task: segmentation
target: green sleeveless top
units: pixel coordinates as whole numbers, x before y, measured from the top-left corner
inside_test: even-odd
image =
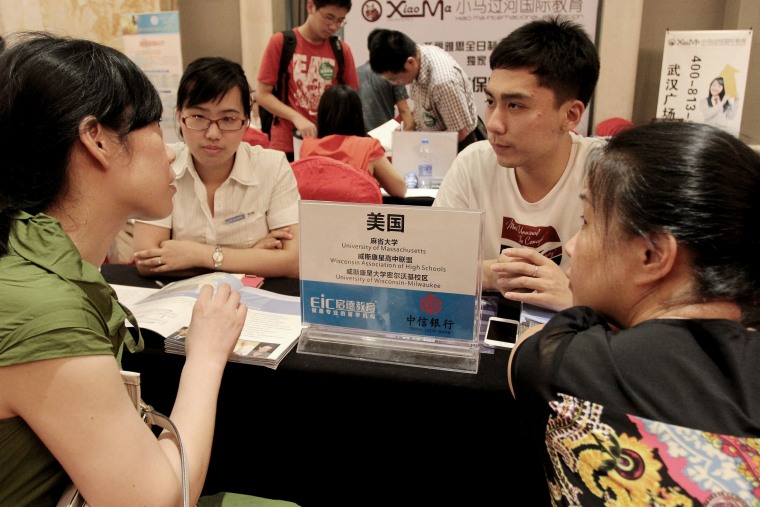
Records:
[[[135,353],[143,348],[142,338],[135,342],[125,324],[127,317],[135,324],[130,312],[117,301],[115,294],[95,266],[83,261],[78,251],[57,220],[44,214],[34,216],[21,212],[11,226],[8,255],[0,257],[0,367],[46,359],[92,355],[113,355],[120,364],[123,345]],[[64,470],[21,417],[0,420],[0,505],[55,505],[69,479]]]

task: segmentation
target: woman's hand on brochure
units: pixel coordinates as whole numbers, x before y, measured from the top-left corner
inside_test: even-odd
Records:
[[[248,309],[240,300],[240,294],[237,290],[233,290],[229,284],[223,282],[216,290],[208,284],[201,287],[198,298],[193,309],[192,316],[185,343],[186,354],[187,358],[197,355],[216,362],[223,368],[226,364],[229,356],[236,344],[242,330]]]
[[[556,263],[532,248],[511,248],[503,250],[496,263],[490,265],[496,279],[496,285],[505,298],[515,301],[525,302],[555,311],[559,311],[572,306],[572,294],[570,290],[568,277]]]

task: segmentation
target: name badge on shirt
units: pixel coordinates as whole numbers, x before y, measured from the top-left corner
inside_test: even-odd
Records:
[[[226,224],[231,224],[239,221],[242,220],[248,216],[252,215],[256,212],[252,211],[247,213],[242,213],[238,215],[225,219],[224,222]]]

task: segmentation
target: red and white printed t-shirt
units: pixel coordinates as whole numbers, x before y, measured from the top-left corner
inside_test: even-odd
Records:
[[[299,29],[295,27],[296,43],[295,51],[288,68],[290,78],[288,84],[288,105],[315,124],[319,101],[326,88],[337,83],[337,62],[330,42],[327,38],[320,45],[312,44],[300,34]],[[263,55],[257,81],[273,86],[276,84],[284,38],[280,31],[272,35]],[[293,136],[294,126],[292,122],[281,119],[272,125],[269,148],[287,152],[293,152]],[[355,89],[359,89],[359,81],[353,56],[349,46],[342,41],[344,59],[343,80],[345,84]]]

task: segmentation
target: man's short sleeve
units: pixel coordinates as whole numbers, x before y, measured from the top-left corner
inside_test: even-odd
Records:
[[[405,85],[393,85],[393,92],[394,102],[399,102],[397,101],[408,99],[409,95],[407,89]]]
[[[284,37],[281,32],[275,32],[270,38],[261,60],[261,64],[257,78],[259,82],[272,86],[276,85],[279,69],[279,62],[283,47]]]

